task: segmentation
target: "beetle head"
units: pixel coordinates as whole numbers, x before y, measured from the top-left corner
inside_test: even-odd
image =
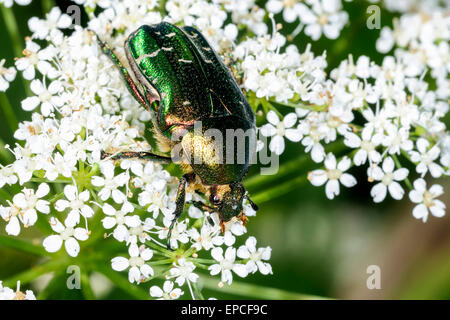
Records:
[[[210,199],[210,203],[214,206],[214,208],[219,214],[220,223],[222,231],[224,233],[226,223],[233,219],[240,219],[245,225],[247,218],[243,212],[243,202],[244,198],[247,198],[245,189],[241,183],[234,182],[229,184],[223,185],[215,185],[211,187]],[[257,209],[256,205],[250,201],[252,207]]]

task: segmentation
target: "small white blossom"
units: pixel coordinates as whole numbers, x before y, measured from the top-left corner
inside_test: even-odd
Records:
[[[123,192],[118,189],[123,186],[128,182],[129,178],[128,173],[124,172],[115,176],[114,169],[115,167],[111,161],[108,161],[101,164],[101,170],[104,177],[96,176],[92,177],[92,185],[99,187],[103,187],[98,194],[101,200],[105,201],[111,197],[117,203],[122,203],[126,200],[126,196]]]
[[[201,227],[200,232],[197,228],[192,228],[188,230],[189,237],[191,238],[193,243],[192,247],[199,251],[203,249],[207,250],[211,250],[213,247],[222,245],[224,242],[224,237],[219,234],[220,229],[217,225],[213,227],[206,223]]]
[[[444,193],[442,186],[436,184],[427,189],[425,179],[420,178],[414,181],[414,189],[409,192],[409,197],[412,202],[417,203],[413,210],[413,216],[417,219],[422,219],[423,223],[427,221],[429,213],[430,213],[434,216],[439,218],[444,216],[446,207],[442,201],[435,199],[440,196]]]
[[[58,7],[54,7],[47,15],[46,13],[46,19],[41,20],[36,17],[32,17],[28,22],[28,25],[31,31],[34,32],[34,36],[39,39],[43,39],[50,35],[51,39],[58,42],[62,36],[62,32],[58,29],[62,29],[70,27],[72,24],[72,20],[67,14],[63,14]]]
[[[237,251],[237,257],[244,259],[248,259],[248,262],[246,263],[246,267],[249,273],[254,273],[259,270],[263,275],[272,274],[272,270],[271,265],[267,262],[270,258],[271,254],[271,247],[259,248],[257,250],[256,245],[257,241],[255,237],[250,237],[246,240],[245,245],[240,247]]]
[[[376,149],[377,145],[382,141],[376,141],[376,138],[373,137],[370,129],[368,128],[363,129],[361,134],[361,138],[354,133],[350,132],[346,133],[344,143],[348,146],[352,148],[357,148],[358,150],[354,156],[353,159],[354,164],[358,166],[365,164],[368,158],[370,164],[375,163],[379,163],[381,160],[381,155]]]
[[[71,221],[71,224],[75,225],[79,223],[80,219],[80,215],[86,218],[92,217],[94,213],[93,209],[85,203],[89,200],[90,195],[88,190],[85,190],[79,193],[76,186],[70,185],[66,185],[64,188],[64,194],[67,199],[60,199],[56,201],[55,205],[55,209],[61,212],[68,208],[70,209],[67,219]]]
[[[4,67],[5,59],[1,59],[3,60],[0,60],[0,92],[5,92],[9,87],[9,83],[13,81],[14,80],[16,75],[16,71],[14,67],[10,67],[8,68]]]
[[[83,228],[75,228],[76,224],[71,221],[66,218],[65,226],[56,218],[52,217],[50,220],[50,227],[59,235],[51,235],[45,238],[43,242],[44,248],[49,252],[58,252],[64,243],[66,251],[71,257],[76,257],[80,250],[80,246],[77,240],[82,241],[87,240],[89,235],[87,230]]]
[[[28,80],[33,80],[35,77],[35,69],[39,63],[42,63],[42,61],[39,54],[40,46],[32,40],[28,40],[26,43],[26,47],[23,51],[24,56],[18,59],[15,63],[17,69],[21,71],[24,78]]]
[[[160,287],[156,286],[152,286],[150,289],[150,295],[158,300],[173,300],[177,299],[182,295],[185,293],[179,288],[175,288],[174,290],[174,283],[171,281],[165,281],[162,290]]]
[[[326,194],[329,199],[333,199],[337,194],[338,196],[340,191],[339,186],[339,182],[343,185],[347,187],[353,187],[357,182],[355,178],[351,175],[344,172],[349,169],[351,165],[351,161],[347,156],[343,157],[338,164],[334,155],[330,153],[327,156],[324,163],[325,165],[325,170],[321,169],[315,170],[308,174],[308,180],[315,186],[320,186],[326,183],[325,190]]]
[[[46,200],[41,199],[49,193],[49,186],[45,183],[41,183],[36,192],[32,189],[24,188],[21,193],[16,194],[13,198],[13,200],[9,207],[0,206],[0,214],[4,220],[8,222],[6,228],[6,232],[10,235],[16,236],[20,233],[21,229],[19,221],[26,227],[33,226],[36,222],[38,218],[37,211],[46,214],[50,213],[49,202]]]
[[[146,262],[150,260],[153,255],[153,251],[149,249],[144,246],[139,247],[135,244],[131,244],[128,251],[131,258],[128,259],[124,257],[116,257],[111,260],[112,268],[117,271],[122,271],[129,268],[128,278],[130,283],[139,283],[149,277],[154,275],[154,271]]]
[[[248,271],[245,265],[239,263],[235,263],[236,253],[236,248],[228,247],[225,253],[225,257],[223,254],[223,250],[221,247],[217,247],[211,250],[211,256],[219,263],[211,265],[208,269],[210,270],[211,275],[216,275],[221,273],[221,280],[223,283],[227,283],[231,285],[233,278],[232,271],[236,273],[239,277],[245,277],[248,275]]]
[[[371,195],[373,198],[374,202],[380,202],[384,200],[386,196],[388,189],[390,194],[394,199],[399,200],[403,198],[404,192],[403,188],[401,186],[397,181],[401,181],[406,179],[408,175],[408,169],[404,168],[400,168],[394,171],[394,167],[395,167],[393,159],[390,157],[386,157],[382,164],[382,169],[378,166],[372,167],[374,168],[369,168],[368,173],[369,179],[373,179],[380,182],[373,186],[371,190]]]
[[[197,282],[199,276],[193,272],[195,269],[195,265],[191,262],[186,261],[186,259],[182,258],[181,258],[174,264],[174,267],[170,269],[170,278],[175,278],[175,282],[180,286],[182,286],[186,281],[191,282]]]
[[[275,112],[271,110],[267,115],[267,119],[269,123],[262,126],[260,130],[262,135],[268,137],[272,137],[269,146],[270,150],[276,154],[280,155],[284,152],[285,146],[284,137],[292,141],[297,142],[301,140],[302,136],[299,130],[295,128],[291,128],[297,123],[297,116],[295,113],[291,113],[285,116],[281,122],[279,118]]]
[[[337,39],[341,30],[348,21],[348,15],[346,11],[342,11],[342,7],[341,0],[306,0],[305,3],[299,3],[298,14],[301,22],[305,24],[305,34],[309,36],[314,40],[317,40],[321,37],[322,33],[329,39]]]
[[[442,175],[444,171],[442,167],[434,162],[439,158],[440,152],[439,146],[435,145],[429,149],[430,144],[429,141],[423,138],[419,138],[416,143],[418,152],[416,151],[410,151],[411,161],[418,163],[416,167],[416,171],[423,176],[429,171],[434,178],[438,178]]]
[[[31,90],[37,95],[33,97],[29,97],[22,101],[22,108],[26,111],[31,111],[40,105],[41,107],[41,113],[45,116],[49,116],[54,110],[62,105],[63,101],[58,94],[61,88],[61,83],[58,81],[54,81],[46,88],[45,84],[39,80],[33,80],[30,86]]]
[[[117,210],[112,206],[106,203],[103,206],[103,212],[108,216],[101,220],[105,229],[110,229],[114,228],[113,234],[114,238],[121,242],[128,240],[129,236],[129,232],[128,228],[136,228],[141,225],[141,221],[138,215],[127,215],[135,210],[131,203],[127,202],[124,202],[120,210]]]
[[[20,289],[20,281],[17,282],[17,286],[16,291],[7,287],[3,287],[2,281],[0,281],[0,300],[36,300],[36,298],[32,290],[26,290],[25,293],[21,292]]]
[[[266,7],[268,11],[274,14],[282,13],[284,21],[291,23],[295,21],[298,17],[299,10],[297,1],[286,1],[274,0],[270,0],[266,3]]]

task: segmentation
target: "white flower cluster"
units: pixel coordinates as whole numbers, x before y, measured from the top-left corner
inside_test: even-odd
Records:
[[[289,23],[293,23],[299,20],[298,28],[294,31],[294,35],[298,34],[304,26],[304,33],[314,40],[318,40],[323,34],[330,39],[337,39],[341,31],[348,21],[348,16],[347,12],[343,10],[341,0],[306,0],[303,2],[292,0],[269,0],[266,5],[268,11],[274,14],[282,13],[283,20]]]
[[[0,92],[5,92],[9,87],[9,83],[13,81],[15,78],[17,72],[15,68],[14,67],[10,67],[8,68],[4,66],[5,62],[5,59],[1,59],[3,60],[0,60]]]
[[[421,180],[428,174],[435,178],[450,174],[449,133],[442,119],[448,113],[449,85],[448,76],[450,68],[449,59],[450,18],[443,9],[437,11],[436,7],[430,12],[408,13],[400,17],[400,23],[394,21],[394,31],[385,26],[376,47],[389,51],[396,44],[394,55],[386,55],[381,65],[377,65],[364,55],[354,61],[351,55],[330,73],[330,78],[325,77],[326,62],[324,55],[315,58],[307,45],[305,53],[301,54],[291,45],[281,50],[286,41],[276,30],[271,37],[267,35],[241,42],[233,52],[240,59],[239,69],[242,74],[243,86],[247,91],[254,107],[261,105],[266,114],[268,124],[263,125],[260,131],[263,136],[271,137],[268,149],[280,156],[286,148],[284,138],[302,144],[315,162],[324,164],[324,168],[309,172],[308,178],[314,186],[326,185],[326,196],[332,200],[339,192],[339,183],[349,188],[357,184],[356,178],[345,172],[353,165],[366,165],[368,180],[375,183],[371,191],[375,203],[383,201],[388,193],[395,199],[402,199],[405,192],[402,185],[406,185],[414,194],[413,185],[408,178],[407,162],[414,164]],[[335,155],[326,151],[326,145],[342,139],[346,147],[354,150],[338,161]],[[445,204],[430,200],[425,207],[438,211],[434,216],[444,216]],[[296,107],[295,111],[282,116],[276,108],[279,104],[292,108]],[[273,8],[279,5],[277,1],[270,1],[267,6]],[[422,208],[420,217],[426,222],[426,212]],[[283,13],[290,17],[291,13],[286,7]],[[424,203],[413,196],[412,201],[416,203]],[[436,198],[442,192],[433,193]]]
[[[20,289],[20,281],[18,281],[16,291],[8,287],[4,287],[2,283],[2,281],[0,281],[0,300],[36,300],[36,298],[32,290],[26,290],[25,293],[21,292]]]
[[[262,135],[270,137],[269,149],[279,156],[285,151],[285,139],[301,144],[314,161],[324,166],[308,173],[308,178],[315,187],[324,185],[327,197],[332,199],[340,193],[340,185],[353,188],[358,182],[348,171],[354,166],[367,166],[367,180],[373,183],[371,194],[375,202],[382,202],[388,194],[396,200],[404,197],[404,186],[410,188],[409,197],[416,205],[413,216],[426,222],[429,214],[441,218],[445,213],[445,204],[436,198],[443,194],[443,188],[435,183],[428,190],[424,179],[428,174],[435,178],[450,174],[450,136],[442,119],[448,113],[449,31],[449,16],[437,11],[403,15],[393,29],[384,29],[377,46],[387,52],[394,44],[398,48],[378,65],[363,55],[354,61],[351,55],[327,76],[325,54],[315,57],[309,43],[301,53],[295,45],[289,45],[274,21],[273,14],[281,13],[286,22],[301,21],[307,35],[316,41],[322,34],[331,39],[337,38],[348,19],[340,0],[308,0],[304,2],[269,0],[265,9],[256,7],[253,0],[240,1],[168,0],[162,9],[157,1],[79,0],[89,15],[88,27],[117,49],[118,56],[123,58],[123,42],[129,34],[142,24],[154,24],[166,20],[179,25],[192,25],[199,29],[230,65],[240,81],[252,107],[264,111],[267,122],[259,128]],[[175,225],[170,242],[175,251],[166,250],[165,243],[175,207],[178,180],[159,164],[134,160],[113,161],[100,159],[102,151],[149,150],[150,146],[144,137],[151,116],[130,95],[112,62],[102,54],[92,33],[78,26],[71,32],[61,32],[72,25],[70,18],[56,7],[44,19],[32,18],[28,23],[33,35],[26,39],[25,54],[16,61],[16,67],[29,82],[34,95],[23,100],[20,104],[25,111],[32,111],[31,120],[20,123],[14,137],[21,142],[8,147],[16,159],[13,163],[0,167],[0,187],[10,190],[10,186],[19,185],[22,190],[0,207],[0,215],[6,222],[6,233],[16,236],[41,219],[48,221],[53,232],[45,237],[42,244],[48,252],[58,252],[63,247],[72,258],[83,252],[83,245],[94,246],[102,241],[122,242],[124,250],[108,258],[114,271],[128,271],[129,282],[142,283],[158,277],[166,280],[162,287],[150,286],[150,296],[160,299],[178,299],[184,292],[181,287],[186,286],[193,298],[199,297],[198,285],[200,270],[220,276],[220,286],[232,283],[234,276],[245,277],[258,271],[264,275],[271,274],[270,247],[258,247],[255,237],[248,237],[242,246],[236,238],[247,233],[241,221],[234,222],[228,231],[221,235],[217,214],[204,213],[189,203],[206,200],[194,193],[187,193],[187,214]],[[5,68],[3,59],[0,63],[0,90],[6,90],[15,76],[15,68]],[[412,184],[408,177],[412,175],[405,162],[413,164],[418,177]],[[272,21],[272,34],[268,35],[264,18]],[[244,212],[248,217],[256,214],[246,202]],[[340,151],[332,153],[325,149],[331,143]],[[290,108],[291,112],[283,116],[282,108]],[[95,16],[95,6],[102,8]]]
[[[18,5],[25,6],[30,4],[32,0],[0,0],[0,4],[2,4],[7,8],[11,8],[15,1]]]
[[[233,273],[242,278],[259,270],[263,275],[272,273],[269,261],[271,252],[270,248],[257,247],[255,238],[250,236],[242,246],[237,245],[237,238],[247,232],[241,221],[236,222],[222,235],[216,213],[209,216],[192,205],[187,204],[188,217],[184,217],[175,225],[170,242],[174,251],[166,250],[168,228],[173,218],[178,179],[172,176],[159,164],[134,160],[113,161],[100,159],[101,151],[114,152],[124,150],[149,150],[150,146],[143,136],[151,116],[130,95],[112,62],[102,53],[92,34],[78,26],[66,37],[62,31],[71,26],[71,19],[57,8],[53,8],[45,19],[31,18],[28,24],[33,33],[26,41],[24,56],[16,60],[16,67],[30,83],[32,95],[20,103],[24,110],[33,112],[30,120],[20,123],[14,137],[22,143],[7,147],[15,157],[14,162],[0,168],[0,186],[9,190],[10,186],[19,185],[22,191],[0,206],[1,217],[6,221],[6,232],[17,237],[24,228],[33,227],[40,218],[48,222],[53,233],[46,235],[42,244],[49,253],[64,250],[72,257],[78,257],[84,246],[94,246],[104,241],[119,241],[124,247],[123,255],[106,257],[115,271],[128,270],[129,281],[137,284],[158,277],[167,279],[162,289],[153,285],[150,290],[151,297],[174,299],[184,294],[180,288],[186,284],[193,298],[198,297],[197,290],[198,270],[203,269],[212,275],[221,274],[220,286],[232,283]],[[246,13],[236,4],[226,2],[231,11],[225,11],[222,5],[198,1],[187,2],[166,1],[167,19],[175,23],[194,25],[202,30],[208,30],[206,34],[218,49],[230,47],[237,34],[236,24],[222,25],[227,17],[247,16],[247,27],[257,29],[263,17],[249,9]],[[109,43],[121,50],[126,36],[140,25],[160,22],[162,16],[155,2],[129,1],[102,1],[99,16],[90,15],[89,27]],[[186,200],[205,201],[200,195],[187,193]],[[14,69],[0,69],[8,81]],[[256,213],[246,203],[244,211],[248,217]],[[87,1],[85,5],[88,12],[96,3]],[[225,258],[220,254],[225,250]]]

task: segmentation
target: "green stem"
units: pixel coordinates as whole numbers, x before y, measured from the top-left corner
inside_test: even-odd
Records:
[[[161,260],[149,262],[147,262],[148,265],[153,266],[160,265],[171,264],[173,263],[173,259],[163,259]]]
[[[197,283],[195,282],[191,282],[191,285],[196,296],[201,300],[205,300],[205,299],[200,289],[199,288]]]
[[[63,270],[57,270],[53,275],[51,279],[43,289],[38,293],[37,298],[39,300],[45,300],[52,296],[52,294],[56,293],[61,286],[61,283],[64,283],[66,279],[67,275],[66,274]]]
[[[147,300],[151,297],[148,292],[137,285],[131,283],[124,277],[119,273],[111,269],[110,265],[105,265],[98,264],[96,267],[96,271],[101,273],[111,281],[118,287],[127,293],[135,298],[143,300]]]
[[[42,10],[44,15],[49,12],[55,6],[55,2],[52,0],[42,0]]]
[[[17,58],[22,56],[23,42],[22,38],[20,34],[18,26],[17,21],[13,12],[12,8],[6,8],[4,5],[0,6],[8,34],[9,34],[14,54]],[[32,93],[26,81],[20,73],[20,78],[21,78],[24,89],[27,96],[31,96]]]
[[[311,161],[311,157],[310,154],[302,154],[301,156],[288,162],[283,163],[278,170],[276,174],[271,176],[261,175],[255,175],[246,179],[244,184],[246,188],[251,189],[261,185],[265,183],[266,184],[273,180],[278,179],[283,176],[287,176],[299,171],[299,168],[301,168],[309,161]],[[327,152],[338,153],[345,149],[346,147],[341,141],[337,141],[332,143],[327,146]]]
[[[263,203],[285,194],[294,190],[298,187],[303,184],[307,181],[306,175],[301,175],[294,179],[292,179],[286,182],[271,188],[265,190],[265,191],[252,195],[252,201],[259,204]]]
[[[5,202],[6,202],[7,199],[11,199],[12,197],[8,192],[3,189],[6,189],[5,186],[1,189],[0,190],[0,199]]]
[[[30,181],[31,182],[43,183],[41,182],[49,183],[64,183],[62,184],[72,183],[72,180],[68,178],[66,179],[56,179],[51,181],[47,179],[43,178],[31,178]]]
[[[277,179],[282,175],[286,175],[295,176],[295,178],[267,189],[267,188],[260,192],[251,195],[254,202],[259,204],[273,199],[277,197],[285,194],[304,184],[307,180],[307,174],[303,172],[299,174],[297,169],[309,160],[309,154],[307,154],[284,165],[280,169],[277,175],[273,176]],[[345,149],[345,145],[340,141],[330,144],[329,152],[338,153],[342,150]],[[262,181],[266,182],[268,180],[262,178],[260,178],[264,176],[257,176],[251,179],[250,185],[261,185]]]
[[[238,295],[246,297],[252,297],[261,299],[274,300],[317,300],[330,299],[330,298],[312,295],[291,292],[276,288],[266,287],[258,285],[234,281],[231,286],[225,285],[221,288],[219,288],[217,280],[209,277],[201,277],[204,288],[216,291],[225,293]]]
[[[6,94],[4,93],[0,93],[0,104],[5,117],[8,124],[10,128],[13,134],[16,130],[18,126],[18,120],[12,107]]]
[[[291,108],[299,108],[312,111],[324,111],[326,110],[328,106],[327,104],[321,105],[315,105],[300,103],[293,103],[285,102],[283,103],[271,100],[269,101],[276,106],[279,106]]]
[[[96,300],[96,298],[91,286],[88,273],[82,271],[80,277],[82,293],[85,299],[88,300]]]
[[[0,137],[0,155],[4,161],[3,163],[10,163],[12,162],[14,158],[12,154],[5,148],[6,145],[2,139]],[[0,104],[1,106],[1,102]]]
[[[22,42],[16,18],[15,17],[12,8],[6,8],[4,5],[0,6],[6,27],[11,39],[12,45],[12,47],[14,51],[15,56],[20,57],[22,54]]]
[[[49,256],[49,254],[43,247],[34,245],[26,241],[16,238],[8,236],[2,235],[0,235],[0,247],[2,246],[15,249],[24,252],[32,254],[39,256]]]
[[[393,154],[392,157],[394,161],[397,168],[398,169],[403,168],[403,167],[395,154]],[[404,181],[407,187],[411,190],[413,189],[413,187],[411,183],[408,178],[405,178]]]
[[[65,257],[60,259],[53,259],[47,262],[31,268],[23,272],[16,274],[10,278],[9,278],[3,282],[3,285],[8,287],[15,286],[18,280],[23,284],[27,284],[33,280],[45,274],[52,272],[56,270],[60,270],[63,266],[67,264],[69,258]]]
[[[173,260],[174,254],[173,252],[168,250],[164,248],[159,245],[156,244],[151,241],[147,241],[146,244],[150,247],[159,252],[164,256],[170,258],[172,258],[172,262]]]

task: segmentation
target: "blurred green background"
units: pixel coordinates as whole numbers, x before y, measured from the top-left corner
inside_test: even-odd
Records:
[[[318,166],[305,159],[301,145],[288,142],[286,151],[279,160],[285,170],[276,176],[260,177],[258,167],[253,167],[244,184],[260,207],[257,216],[250,219],[248,234],[257,237],[259,246],[272,246],[273,276],[252,275],[247,278],[246,282],[293,292],[336,298],[351,299],[409,298],[416,299],[450,299],[450,216],[439,219],[433,217],[425,224],[413,218],[411,213],[413,206],[406,195],[402,201],[388,200],[375,206],[369,194],[370,188],[364,169],[352,168],[352,172],[358,179],[358,185],[350,190],[341,188],[341,195],[335,200],[328,200],[323,189],[311,186],[305,179],[308,171]],[[343,30],[338,40],[334,41],[322,38],[312,44],[312,49],[317,55],[327,50],[328,72],[351,53],[356,58],[361,55],[366,55],[379,64],[383,57],[375,52],[375,43],[380,31],[366,28],[366,9],[369,4],[363,0],[343,4],[350,17],[350,22]],[[13,113],[18,122],[29,119],[31,115],[20,108],[20,102],[28,93],[19,73],[6,95],[0,92],[0,158],[2,165],[11,162],[12,156],[3,150],[3,144],[14,144],[13,133],[17,127],[6,122],[7,115]],[[0,245],[0,280],[4,280],[22,271],[39,264],[39,257]],[[17,32],[22,40],[28,33],[27,20],[33,16],[43,16],[54,3],[64,10],[72,3],[68,1],[33,1],[29,7],[14,6],[12,10],[18,24]],[[7,59],[6,66],[10,66],[23,48],[24,41],[19,43],[5,30],[11,12],[0,5],[2,12],[0,20],[0,59]],[[93,288],[97,297],[126,299],[134,297],[126,290],[114,287],[101,275],[94,273],[88,275],[94,283]],[[81,298],[87,294],[55,286],[46,290],[45,298]],[[381,289],[369,290],[366,285],[368,275],[367,268],[370,264],[381,267]],[[220,298],[243,298],[236,288],[226,293],[204,290],[204,295]],[[442,179],[436,182],[442,184],[447,191],[442,200],[450,207],[450,179]],[[20,234],[36,244],[40,243],[39,235],[31,229]],[[390,25],[395,15],[383,10],[381,16],[381,26]],[[301,33],[294,41],[302,51],[310,40]],[[0,203],[5,205],[5,199],[10,199],[12,189],[0,191]],[[294,29],[296,25],[283,25],[282,33],[287,34]],[[34,284],[37,291],[48,279],[44,278]],[[4,223],[0,222],[0,235],[4,235]],[[67,274],[56,274],[64,282]],[[291,110],[280,110],[284,113]]]

